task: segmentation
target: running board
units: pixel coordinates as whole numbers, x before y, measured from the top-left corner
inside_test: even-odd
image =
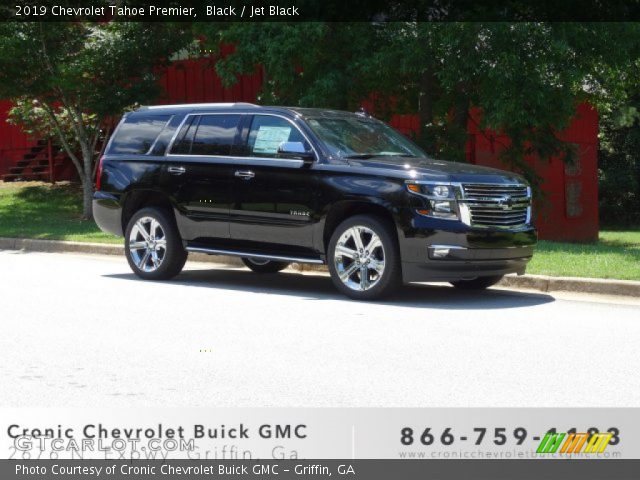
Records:
[[[211,248],[201,247],[187,246],[186,249],[188,252],[201,253],[213,255],[222,255],[242,257],[249,257],[277,261],[297,263],[320,264],[324,264],[323,260],[319,258],[299,257],[279,255],[257,253],[242,251]]]

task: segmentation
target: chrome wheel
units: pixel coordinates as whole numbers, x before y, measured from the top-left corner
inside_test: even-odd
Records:
[[[165,232],[160,223],[153,217],[146,216],[137,220],[130,232],[128,245],[131,257],[136,266],[142,271],[147,272],[152,272],[158,269],[161,265],[165,257],[167,249],[167,242]]]
[[[370,228],[360,225],[356,225],[346,230],[340,237],[335,246],[334,255],[334,264],[340,281],[351,290],[366,291],[374,287],[381,280],[385,267],[385,251],[380,237]]]

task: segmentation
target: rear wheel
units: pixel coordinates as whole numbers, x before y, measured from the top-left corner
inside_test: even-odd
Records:
[[[401,270],[400,257],[396,237],[391,225],[376,217],[368,215],[357,215],[344,221],[336,228],[329,243],[328,256],[329,269],[333,283],[342,293],[354,299],[363,300],[369,300],[383,297],[392,293],[401,283]]]
[[[127,225],[125,237],[125,252],[128,263],[135,274],[144,279],[158,280],[171,278],[180,273],[186,261],[187,255],[174,220],[165,210],[153,207],[140,209],[134,214]]]
[[[285,262],[281,262],[265,259],[253,257],[243,257],[242,260],[245,265],[253,271],[259,273],[276,273],[288,267],[289,263]]]
[[[450,282],[453,286],[459,289],[468,290],[480,290],[485,289],[498,283],[503,277],[502,275],[496,275],[494,276],[483,276],[468,280],[461,280]]]

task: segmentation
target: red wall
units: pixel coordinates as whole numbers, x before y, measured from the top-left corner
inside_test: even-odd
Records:
[[[200,58],[202,59],[177,61],[167,68],[160,80],[161,85],[166,93],[162,97],[158,103],[186,103],[209,102],[255,102],[263,81],[262,69],[256,66],[256,72],[252,75],[239,76],[239,81],[229,88],[224,88],[214,69],[215,58]]]

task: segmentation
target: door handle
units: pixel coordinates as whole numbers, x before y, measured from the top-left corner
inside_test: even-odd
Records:
[[[184,174],[186,170],[185,167],[177,166],[169,166],[168,168],[168,172],[171,174],[176,175],[180,175]]]
[[[242,171],[238,170],[240,171],[235,171],[234,177],[238,177],[247,180],[251,179],[255,177],[255,173],[253,171],[245,170],[247,171]]]

